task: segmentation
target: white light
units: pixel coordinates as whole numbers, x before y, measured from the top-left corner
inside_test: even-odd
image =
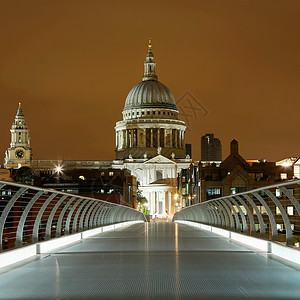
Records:
[[[81,240],[81,233],[79,233],[74,235],[59,237],[61,238],[57,238],[37,244],[37,253],[40,254],[44,253],[48,253],[55,249],[66,246],[73,243],[77,242]]]
[[[300,264],[300,252],[298,249],[294,249],[289,247],[277,244],[273,242],[270,242],[271,249],[271,253],[282,258],[293,262],[297,264]]]
[[[29,245],[31,246],[26,246],[22,248],[18,249],[11,250],[0,254],[0,268],[16,263],[34,256],[36,255],[36,245]]]
[[[179,195],[177,193],[174,195],[174,199],[177,200]]]
[[[85,231],[81,233],[81,238],[84,239],[94,235],[102,233],[103,229],[101,228],[95,228],[97,229],[93,229]]]
[[[256,248],[260,250],[268,252],[268,241],[263,240],[261,239],[243,235],[238,233],[231,232],[231,239],[246,245],[252,247]]]
[[[287,167],[292,165],[292,163],[290,162],[284,162],[283,161],[282,166]]]
[[[56,172],[59,173],[62,171],[62,167],[61,166],[57,166],[55,169]]]

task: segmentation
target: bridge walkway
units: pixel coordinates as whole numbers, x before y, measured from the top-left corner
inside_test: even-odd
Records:
[[[158,222],[132,225],[118,230],[104,233],[87,239],[82,242],[47,255],[41,259],[35,260],[1,273],[0,278],[0,299],[105,299],[248,299],[300,299],[300,271],[270,258],[264,253],[259,253],[232,242],[220,236],[181,224],[167,223]]]

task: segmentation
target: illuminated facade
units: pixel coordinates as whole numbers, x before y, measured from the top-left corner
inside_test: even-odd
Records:
[[[27,125],[25,119],[23,111],[21,107],[21,102],[19,105],[15,119],[10,131],[11,133],[11,142],[9,147],[5,154],[4,164],[5,168],[18,168],[21,166],[31,166],[31,156],[30,139],[29,130]]]
[[[151,48],[151,44],[149,41],[148,51],[144,65],[144,73],[143,80],[133,87],[126,98],[122,121],[116,123],[115,132],[116,130],[116,159],[126,159],[130,157],[136,159],[147,158],[151,158],[157,155],[158,148],[160,154],[169,158],[185,158],[185,131],[186,127],[184,122],[178,119],[178,112],[173,94],[165,85],[158,81],[156,70],[156,65]]]
[[[277,162],[276,163],[277,166],[288,167],[293,167],[294,177],[299,179],[300,177],[300,157],[289,157],[287,158]],[[284,174],[283,176],[285,176]]]
[[[149,214],[154,218],[166,218],[174,214],[177,191],[177,178],[180,171],[190,165],[191,159],[185,152],[185,123],[178,119],[178,112],[174,97],[169,89],[157,79],[156,66],[151,48],[151,43],[149,42],[144,69],[143,80],[132,89],[126,98],[122,121],[116,123],[115,129],[116,133],[116,161],[78,161],[32,160],[31,149],[29,143],[29,131],[20,105],[11,132],[11,144],[6,153],[5,168],[11,169],[11,174],[15,181],[31,185],[37,185],[62,190],[76,194],[83,194],[79,191],[85,190],[101,199],[112,198],[101,192],[104,188],[97,181],[104,179],[99,174],[109,169],[116,172],[122,172],[126,169],[130,170],[132,183],[128,183],[123,190],[131,191],[130,197],[123,193],[119,198],[131,206],[135,206],[136,188],[135,177],[137,180],[142,194],[148,201]]]
[[[171,92],[165,85],[158,81],[155,64],[151,43],[149,40],[148,51],[144,65],[144,73],[143,80],[134,87],[132,89],[127,96],[123,112],[123,120],[116,123],[115,129],[116,133],[116,160],[113,166],[116,168],[125,168],[131,170],[132,174],[136,176],[139,183],[139,187],[143,194],[147,198],[149,205],[149,209],[151,217],[166,218],[175,212],[175,200],[177,193],[177,175],[182,168],[188,167],[191,161],[190,157],[186,156],[185,145],[185,133],[186,127],[184,122],[178,119],[178,112],[174,97]]]
[[[268,162],[264,159],[260,160],[245,160],[239,153],[237,140],[232,140],[230,147],[230,154],[223,162],[208,162],[202,161],[192,164],[185,170],[181,172],[178,183],[179,194],[182,201],[181,206],[185,206],[224,196],[231,195],[266,186],[280,183],[285,180],[290,180],[294,178],[292,165],[283,164],[279,165],[274,162]]]

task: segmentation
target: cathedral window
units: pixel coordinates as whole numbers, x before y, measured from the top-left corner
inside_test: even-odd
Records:
[[[163,115],[165,115],[165,111],[164,110]]]
[[[150,111],[147,111],[147,114],[150,115]]]
[[[143,110],[142,113],[143,116],[145,114]]]
[[[163,177],[162,170],[157,170],[156,173],[156,180],[161,180]]]
[[[160,115],[161,112],[159,110],[158,114]]]
[[[109,171],[109,176],[113,176],[114,174],[115,173],[111,171],[110,173]]]
[[[155,111],[153,111],[153,115],[155,115]]]

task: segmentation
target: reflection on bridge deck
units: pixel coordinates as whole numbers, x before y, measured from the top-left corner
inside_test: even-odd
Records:
[[[254,252],[219,236],[180,224],[158,222],[132,225],[119,230],[104,233],[40,259],[15,268],[0,275],[0,299],[239,299],[243,298],[254,299],[300,299],[300,272],[276,261],[266,258],[266,254]]]

